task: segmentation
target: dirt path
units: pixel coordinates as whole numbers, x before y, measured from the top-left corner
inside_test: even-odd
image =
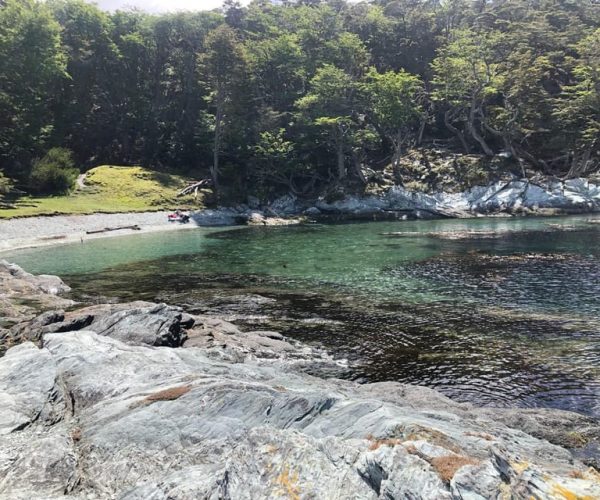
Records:
[[[85,180],[87,175],[86,173],[82,173],[84,174],[80,174],[77,178],[76,183],[78,189],[83,189],[86,187],[85,182]]]

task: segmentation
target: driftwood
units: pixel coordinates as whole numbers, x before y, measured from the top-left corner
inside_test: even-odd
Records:
[[[197,190],[202,187],[206,187],[210,185],[211,181],[208,179],[204,179],[202,180],[194,183],[187,186],[181,190],[177,193],[177,196],[184,196],[184,195],[192,193],[194,190],[197,194]]]
[[[86,234],[94,234],[108,232],[113,231],[130,229],[131,230],[141,230],[141,228],[137,225],[129,225],[131,226],[109,227],[103,229],[86,231]]]
[[[49,240],[47,241],[53,240],[64,239],[68,236],[64,235],[53,235],[55,236],[50,236],[40,237],[39,239],[44,241]]]

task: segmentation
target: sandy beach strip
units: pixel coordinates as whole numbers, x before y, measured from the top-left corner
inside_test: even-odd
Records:
[[[0,219],[0,252],[35,247],[77,242],[98,238],[159,231],[190,229],[200,227],[192,220],[186,224],[167,222],[167,211],[158,212],[118,213],[79,215],[40,216],[8,219]],[[116,229],[135,225],[140,229]],[[99,232],[107,228],[114,228],[115,230]]]

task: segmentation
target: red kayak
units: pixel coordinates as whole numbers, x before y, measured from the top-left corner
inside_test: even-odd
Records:
[[[171,222],[176,222],[185,223],[189,222],[190,218],[188,214],[180,212],[176,212],[168,214],[168,221]]]

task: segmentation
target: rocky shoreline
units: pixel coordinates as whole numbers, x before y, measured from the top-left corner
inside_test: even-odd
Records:
[[[522,180],[513,177],[484,186],[475,186],[465,191],[428,193],[410,190],[394,184],[388,185],[376,192],[366,193],[359,196],[340,193],[311,200],[303,200],[291,195],[282,196],[269,203],[263,203],[250,196],[246,204],[192,212],[189,224],[167,223],[167,212],[77,215],[61,215],[0,220],[0,251],[65,243],[83,242],[89,239],[146,232],[216,226],[249,225],[265,226],[298,224],[306,221],[331,222],[358,220],[401,220],[416,219],[485,217],[523,215],[559,215],[600,212],[600,181],[580,178],[563,181],[552,178],[538,178],[534,180]],[[106,227],[123,229],[100,232]]]
[[[81,307],[63,296],[69,288],[56,277],[30,275],[14,265],[0,262],[0,342],[10,348],[0,360],[0,498],[125,498],[129,499],[248,498],[482,498],[600,498],[598,451],[600,424],[594,419],[570,412],[542,409],[496,409],[456,403],[431,389],[388,382],[362,385],[324,376],[335,369],[335,361],[321,351],[288,341],[276,332],[244,331],[216,316],[190,315],[180,308],[152,303],[103,304]]]

